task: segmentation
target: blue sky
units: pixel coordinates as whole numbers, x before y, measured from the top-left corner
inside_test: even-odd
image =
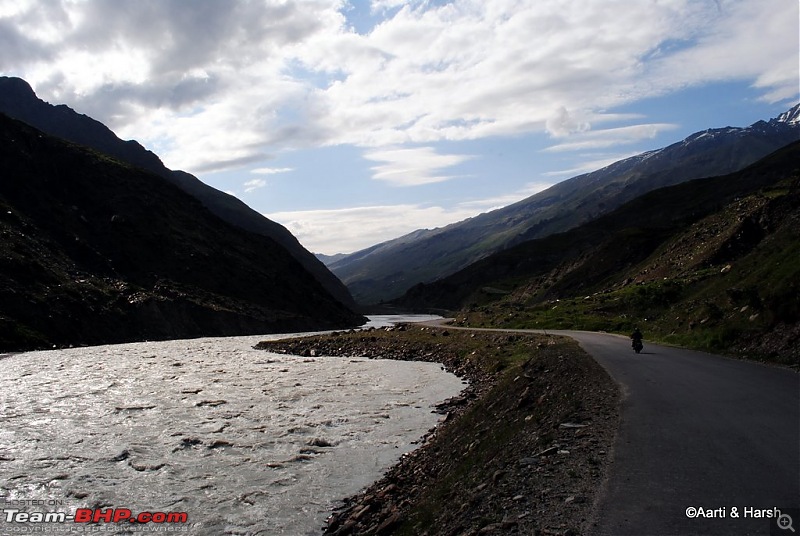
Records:
[[[780,114],[798,101],[798,1],[792,0],[304,0],[300,1],[178,0],[0,0],[0,74],[26,78],[44,100],[68,105],[109,125],[122,138],[139,140],[173,169],[183,169],[288,227],[310,251],[326,253],[351,252],[417,229],[439,227],[522,199],[557,182],[646,150],[659,148],[705,128],[745,125]]]

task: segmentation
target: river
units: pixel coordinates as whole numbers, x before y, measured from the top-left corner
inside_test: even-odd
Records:
[[[306,358],[253,350],[255,343],[282,335],[149,342],[24,353],[4,357],[0,374],[0,509],[0,533],[175,532],[203,535],[319,535],[325,519],[338,500],[355,493],[380,477],[402,454],[415,448],[414,442],[439,421],[431,406],[460,392],[464,382],[432,363],[324,357]],[[186,513],[188,522],[168,525],[120,523],[55,523],[21,522],[25,512],[60,512],[73,515],[85,508],[139,512]],[[374,318],[372,325],[384,325],[393,318]]]

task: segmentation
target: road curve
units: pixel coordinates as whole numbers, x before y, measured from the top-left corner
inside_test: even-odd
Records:
[[[572,337],[607,370],[623,391],[620,424],[614,450],[614,457],[606,488],[602,491],[592,532],[595,536],[748,535],[800,535],[800,374],[784,369],[685,349],[647,344],[642,354],[634,354],[627,338],[609,334],[575,331],[547,331]],[[776,527],[777,517],[745,517],[747,513],[776,508],[791,516],[793,532]],[[690,517],[692,507],[715,517]],[[530,333],[534,330],[498,330]]]

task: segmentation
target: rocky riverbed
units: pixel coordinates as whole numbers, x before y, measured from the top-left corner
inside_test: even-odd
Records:
[[[358,356],[437,362],[471,383],[462,393],[439,406],[444,421],[421,439],[419,448],[407,454],[377,482],[359,494],[350,497],[327,519],[326,534],[394,534],[437,535],[517,534],[574,535],[585,533],[592,523],[594,505],[610,463],[612,445],[618,421],[619,390],[603,369],[571,340],[555,336],[478,333],[405,325],[397,327],[260,343],[257,348],[308,356]]]

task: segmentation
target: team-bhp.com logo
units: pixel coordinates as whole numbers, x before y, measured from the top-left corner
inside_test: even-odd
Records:
[[[68,522],[81,523],[122,523],[126,522],[130,523],[179,524],[188,522],[188,514],[184,512],[142,512],[135,515],[130,509],[124,508],[101,509],[78,508],[73,515],[65,512],[29,512],[11,508],[2,509],[4,521],[10,523],[64,523]]]

